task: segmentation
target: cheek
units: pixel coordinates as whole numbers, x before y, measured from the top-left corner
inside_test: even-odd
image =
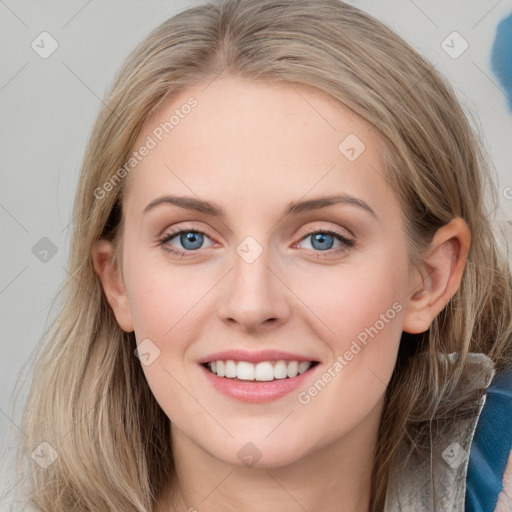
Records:
[[[134,317],[135,331],[137,338],[141,337],[162,340],[171,334],[173,326],[178,320],[174,318],[180,312],[180,294],[168,288],[166,283],[162,280],[149,279],[147,275],[144,279],[142,276],[134,288],[134,296],[132,307]],[[183,298],[181,302],[183,305]]]
[[[310,388],[303,390],[298,402],[318,411],[315,421],[331,424],[325,433],[327,438],[339,436],[341,429],[348,431],[355,426],[381,401],[396,363],[396,358],[402,331],[402,316],[405,282],[399,255],[394,260],[390,255],[389,259],[380,259],[360,266],[342,269],[333,277],[328,291],[320,286],[311,291],[310,297],[316,297],[312,308],[329,328],[324,339],[332,351],[332,360],[327,363],[324,372]]]
[[[357,264],[327,268],[323,277],[305,280],[296,294],[306,298],[307,305],[325,327],[321,329],[331,346],[338,354],[347,350],[352,340],[359,339],[363,341],[367,338],[372,339],[378,337],[395,339],[401,332],[400,312],[403,308],[404,294],[406,284],[400,255],[388,253],[387,257],[373,257]]]
[[[193,330],[202,324],[195,317],[201,309],[195,305],[204,293],[203,287],[199,281],[187,279],[180,269],[170,270],[168,265],[140,265],[137,272],[132,272],[131,290],[133,294],[132,306],[137,344],[144,343],[149,339],[154,345],[150,345],[157,355],[148,365],[142,364],[142,369],[148,384],[156,400],[168,416],[181,425],[182,413],[194,407],[188,394],[183,392],[183,387],[187,381],[187,375],[184,364],[184,358],[191,339],[195,338],[198,334]]]
[[[182,328],[194,314],[193,307],[204,294],[207,284],[202,276],[186,271],[178,266],[174,267],[162,257],[150,258],[151,254],[145,255],[144,250],[137,254],[133,254],[126,272],[129,278],[130,303],[134,320],[136,337],[153,338],[161,343],[171,338],[174,332]],[[158,251],[154,248],[152,252]]]

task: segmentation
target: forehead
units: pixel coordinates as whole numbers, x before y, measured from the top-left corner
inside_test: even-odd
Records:
[[[389,201],[392,193],[384,179],[380,136],[365,120],[327,94],[314,88],[294,84],[248,81],[235,77],[225,77],[188,88],[163,104],[142,129],[134,146],[134,151],[150,141],[151,148],[128,176],[129,184],[125,200],[129,207],[141,213],[148,202],[165,192],[213,199],[228,206],[236,198],[239,213],[241,204],[252,210],[275,203],[289,202],[307,194],[349,193],[370,198],[375,202]]]

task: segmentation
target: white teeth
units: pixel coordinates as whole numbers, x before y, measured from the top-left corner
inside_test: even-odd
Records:
[[[301,362],[295,361],[286,361],[282,360],[276,361],[267,361],[254,364],[246,361],[222,360],[208,362],[208,366],[213,373],[220,377],[233,378],[237,378],[241,380],[271,381],[277,379],[292,378],[307,371],[311,366],[313,362],[305,361]]]
[[[274,370],[272,364],[269,362],[259,362],[255,367],[255,380],[262,381],[270,381],[274,379]]]
[[[279,361],[275,364],[274,369],[274,375],[276,379],[283,379],[287,377],[287,365],[285,361]]]
[[[237,365],[236,375],[235,375],[238,379],[243,380],[254,380],[255,376],[255,369],[253,364],[244,361],[240,361]]]
[[[237,366],[234,360],[227,360],[225,366],[225,376],[228,378],[232,378],[237,377]]]
[[[298,372],[298,368],[299,364],[297,361],[291,361],[288,363],[287,370],[287,374],[289,378],[293,378],[293,377],[297,376]]]
[[[308,370],[311,364],[310,362],[300,362],[298,368],[298,373],[301,374]]]

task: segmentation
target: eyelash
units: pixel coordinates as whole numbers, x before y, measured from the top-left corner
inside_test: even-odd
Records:
[[[319,258],[328,257],[348,250],[356,247],[356,242],[353,240],[346,237],[341,233],[332,229],[322,229],[309,232],[302,237],[299,242],[300,242],[311,236],[319,233],[332,235],[341,242],[344,244],[336,249],[331,249],[324,251],[314,251],[318,253],[317,257]],[[184,251],[173,249],[166,244],[178,235],[191,232],[209,237],[208,233],[192,227],[185,227],[181,229],[170,233],[167,233],[160,239],[159,244],[165,251],[181,259],[184,257],[193,257],[193,253],[198,251]]]

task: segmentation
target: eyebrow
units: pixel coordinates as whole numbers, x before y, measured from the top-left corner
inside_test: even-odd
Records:
[[[376,218],[377,216],[373,209],[363,200],[346,194],[326,196],[304,201],[293,201],[288,204],[284,211],[283,216],[287,216],[304,212],[324,208],[336,204],[344,204],[358,207],[366,211]],[[212,215],[224,220],[226,216],[225,210],[218,205],[212,202],[191,197],[171,195],[167,195],[155,199],[148,204],[141,213],[145,214],[156,207],[160,205],[168,204],[177,206],[182,208]]]

